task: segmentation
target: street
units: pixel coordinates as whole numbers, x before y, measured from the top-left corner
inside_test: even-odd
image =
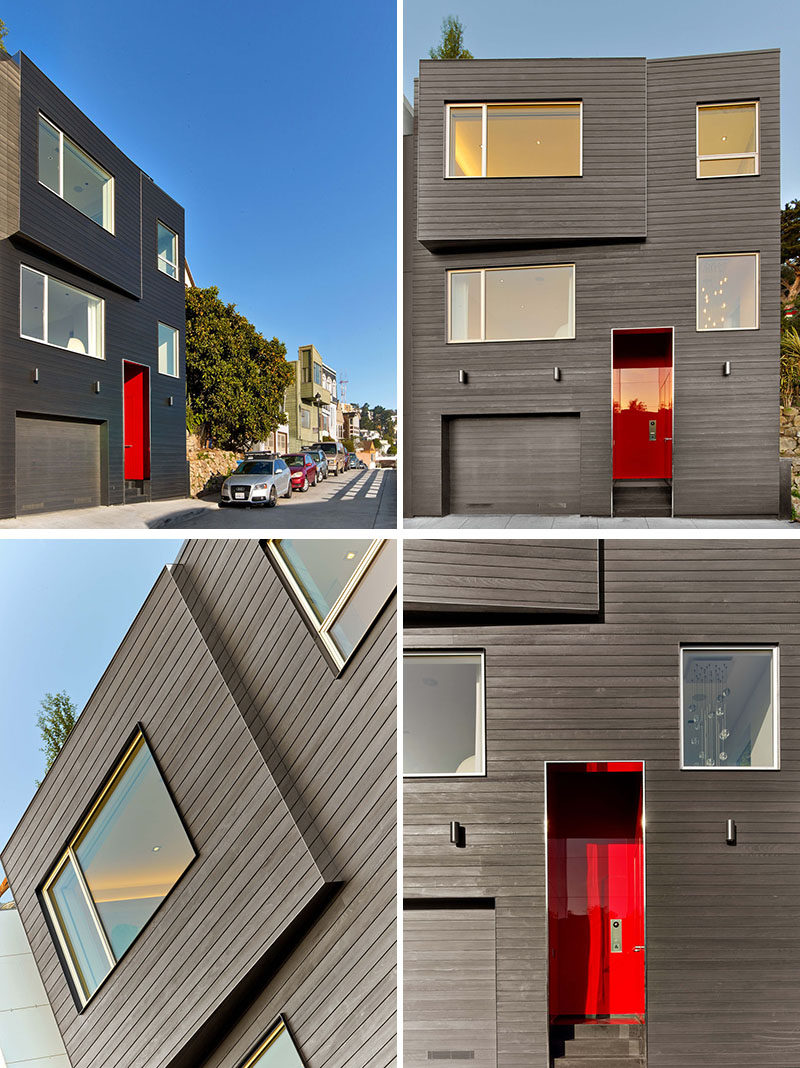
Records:
[[[264,530],[301,528],[316,529],[395,528],[397,524],[397,471],[389,469],[345,472],[337,477],[331,477],[302,494],[295,492],[290,500],[280,499],[276,508],[218,507],[217,500],[184,499],[53,512],[0,520],[0,529],[148,529],[181,530],[185,529]]]

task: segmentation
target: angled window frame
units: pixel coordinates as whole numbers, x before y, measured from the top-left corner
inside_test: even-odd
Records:
[[[268,1029],[266,1036],[241,1064],[239,1068],[256,1068],[260,1060],[269,1049],[283,1034],[287,1035],[297,1055],[298,1062],[305,1067],[305,1061],[300,1053],[295,1039],[284,1017],[281,1013]]]
[[[718,332],[756,331],[760,329],[760,304],[761,292],[760,251],[748,251],[746,252],[724,252],[696,253],[696,280],[695,293],[696,315],[696,333],[707,334]],[[755,292],[754,296],[755,322],[754,326],[722,327],[701,327],[700,322],[701,305],[700,300],[700,261],[704,259],[717,259],[724,258],[749,258],[755,260]]]
[[[114,176],[71,138],[67,135],[50,119],[43,112],[39,110],[37,126],[37,179],[40,185],[47,189],[83,216],[115,237],[115,201],[116,193]],[[108,224],[98,222],[64,197],[64,145],[66,141],[76,154],[84,159],[106,177],[109,183],[109,215]],[[58,180],[59,189],[55,190],[41,179],[39,172],[38,151],[39,125],[43,121],[58,135],[59,147]]]
[[[760,176],[760,101],[756,99],[744,99],[720,102],[696,103],[696,179],[701,180],[735,178],[752,178]],[[710,110],[716,108],[737,107],[753,106],[755,110],[755,151],[724,154],[700,154],[700,114],[702,110]],[[754,169],[752,173],[737,174],[701,175],[701,163],[705,162],[726,159],[754,159]]]
[[[53,865],[37,893],[64,964],[79,1012],[83,1012],[101,989],[183,879],[197,859],[198,851],[142,727],[138,724],[89,807],[69,837],[67,845]],[[191,848],[192,857],[173,885],[124,951],[118,957],[114,953],[75,851],[75,846],[110,792],[120,780],[131,756],[140,745],[147,749]],[[86,993],[84,980],[80,974],[58,915],[58,909],[50,890],[69,863],[109,963],[108,970],[91,993]]]
[[[444,174],[445,180],[532,180],[574,178],[583,177],[583,131],[584,117],[583,100],[529,100],[510,101],[461,101],[445,104]],[[562,106],[578,106],[579,128],[579,170],[577,174],[563,175],[539,175],[487,176],[488,120],[488,111],[489,107]],[[481,175],[454,175],[450,173],[451,112],[460,108],[469,109],[482,108],[481,141]]]
[[[774,772],[780,770],[780,649],[779,642],[755,643],[745,643],[687,642],[680,645],[679,658],[679,770],[691,772],[737,772],[741,773],[756,772]],[[736,764],[692,765],[685,763],[684,690],[684,664],[685,654],[705,652],[731,653],[754,651],[771,653],[771,679],[773,703],[772,717],[773,739],[773,763],[769,765],[757,765],[741,766]]]
[[[82,289],[53,275],[48,274],[25,263],[20,263],[19,310],[19,335],[21,339],[49,346],[76,356],[84,356],[94,359],[105,360],[105,335],[106,331],[105,310],[105,299]],[[100,352],[82,352],[57,344],[49,340],[49,284],[51,280],[59,285],[93,301],[97,301]],[[44,279],[43,292],[43,339],[23,333],[23,287],[22,282],[25,270]]]
[[[156,235],[157,269],[163,274],[176,281],[180,282],[179,257],[180,242],[179,235],[174,230],[159,218],[156,218]],[[175,258],[174,262],[158,252],[158,247],[159,227],[171,234],[173,239],[173,245]]]
[[[571,341],[576,339],[577,324],[576,303],[576,263],[519,264],[504,266],[457,268],[447,268],[446,273],[447,333],[447,344],[459,345],[464,344],[510,344],[519,342],[523,343],[535,341]],[[571,268],[570,301],[572,316],[572,332],[567,336],[561,338],[549,336],[537,336],[521,338],[486,338],[486,274],[490,272],[561,269]],[[469,339],[452,339],[452,277],[459,274],[480,274],[480,309],[481,337]]]
[[[406,772],[404,764],[404,754],[400,753],[400,760],[403,764],[402,775],[404,779],[462,779],[487,778],[487,726],[486,703],[486,650],[479,648],[442,648],[438,647],[424,648],[403,648],[403,665],[406,659],[432,657],[453,659],[464,658],[478,658],[480,663],[480,701],[477,709],[480,721],[476,726],[476,738],[481,738],[481,769],[470,772]]]
[[[302,586],[298,581],[279,547],[279,541],[295,539],[270,538],[266,540],[266,549],[278,572],[296,602],[301,608],[310,627],[316,634],[326,655],[340,673],[355,654],[390,598],[392,593],[377,607],[370,621],[349,655],[344,656],[330,633],[343,611],[357,591],[362,580],[380,553],[396,543],[393,538],[372,539],[367,550],[324,619],[320,619]],[[392,592],[396,591],[396,577]],[[315,539],[300,539],[311,541]]]

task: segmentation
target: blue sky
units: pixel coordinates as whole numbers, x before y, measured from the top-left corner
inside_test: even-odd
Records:
[[[0,642],[3,684],[0,690],[0,850],[4,846],[35,791],[35,782],[43,777],[44,761],[36,719],[43,695],[65,690],[81,711],[165,564],[175,561],[182,541],[151,536],[144,538],[120,538],[96,540],[0,538],[0,587],[3,591],[3,610],[0,614]]]
[[[440,42],[442,17],[455,13],[465,26],[465,44],[476,58],[527,57],[642,56],[649,58],[780,47],[782,51],[782,203],[800,197],[800,142],[796,136],[796,113],[800,92],[800,67],[797,63],[798,39],[798,12],[779,0],[727,0],[723,3],[711,3],[706,0],[672,0],[668,3],[644,3],[640,0],[572,0],[568,3],[534,3],[524,0],[405,0],[403,83],[405,95],[413,102],[413,82],[420,58],[428,58],[428,50]]]
[[[24,51],[117,145],[187,209],[187,258],[198,285],[214,285],[268,336],[284,340],[290,360],[296,358],[298,345],[314,343],[328,364],[349,377],[348,400],[396,407],[396,17],[393,3],[363,1],[284,3],[243,0],[228,4],[155,0],[79,8],[53,0],[4,0],[0,13],[9,30],[8,52]]]

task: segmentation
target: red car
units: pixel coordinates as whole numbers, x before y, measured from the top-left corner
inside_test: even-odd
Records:
[[[293,490],[304,492],[311,486],[315,485],[317,480],[317,465],[313,457],[308,453],[284,454],[282,458],[291,469],[291,480]]]

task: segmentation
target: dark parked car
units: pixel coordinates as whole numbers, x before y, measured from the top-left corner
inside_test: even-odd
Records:
[[[317,465],[317,480],[321,479],[326,480],[328,476],[329,470],[328,459],[322,448],[314,447],[309,450]]]
[[[348,453],[348,469],[356,469],[358,465],[358,459],[355,453]]]
[[[341,472],[343,473],[346,469],[346,459],[347,453],[342,443],[338,441],[322,442],[320,447],[328,458],[328,468],[329,472],[337,476]]]
[[[256,504],[274,507],[277,503],[278,495],[290,499],[292,492],[291,472],[284,460],[278,457],[267,459],[246,459],[240,462],[234,473],[224,481],[221,491],[220,507],[236,504]]]
[[[291,471],[291,482],[294,489],[304,493],[310,486],[316,485],[317,480],[317,464],[314,458],[309,452],[285,454],[282,459],[288,464]]]

